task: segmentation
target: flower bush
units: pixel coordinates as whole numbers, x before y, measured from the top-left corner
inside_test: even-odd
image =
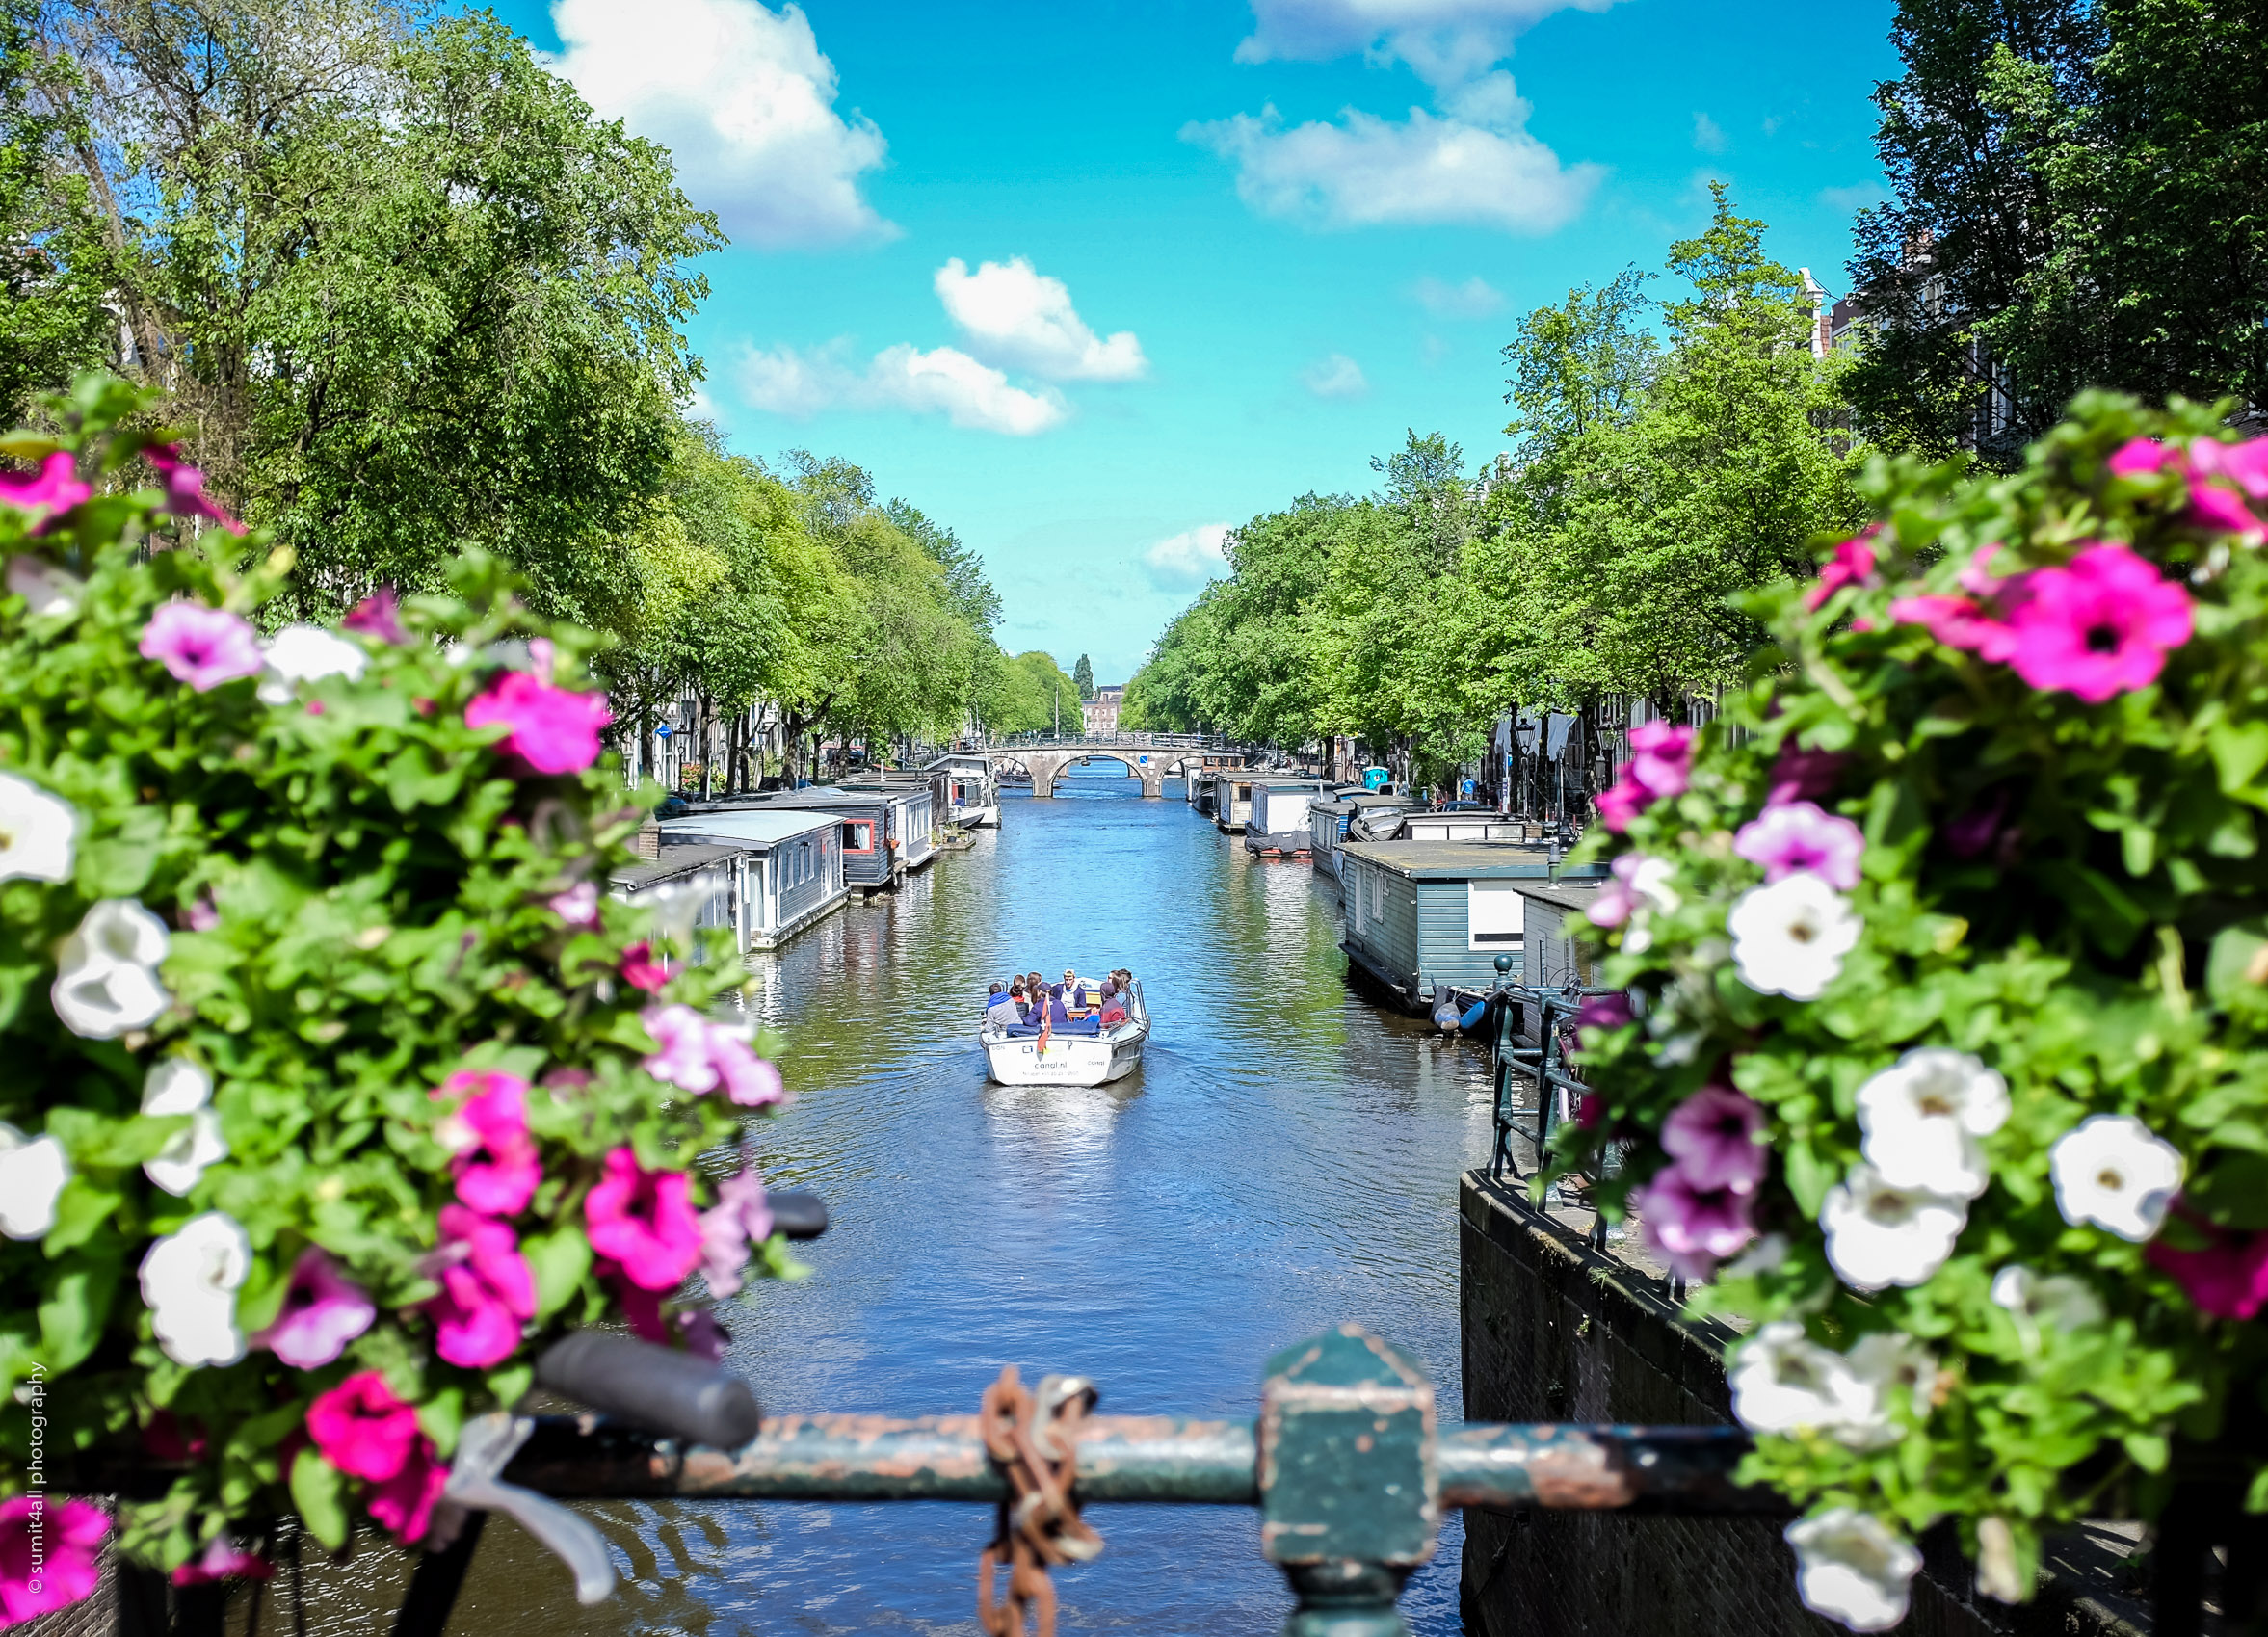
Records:
[[[584,671],[590,637],[530,619],[492,562],[465,560],[451,597],[372,597],[337,632],[268,616],[289,585],[289,554],[236,531],[171,447],[126,428],[141,404],[125,387],[91,381],[54,408],[64,434],[0,442],[31,470],[0,484],[0,1194],[1,1497],[20,1489],[35,1446],[51,1471],[93,1445],[139,1447],[181,1472],[165,1498],[119,1509],[117,1544],[186,1582],[257,1571],[240,1524],[291,1512],[332,1547],[365,1515],[406,1544],[425,1536],[465,1419],[522,1396],[537,1351],[572,1325],[623,1321],[650,1339],[717,1348],[724,1335],[698,1299],[786,1266],[752,1166],[700,1167],[783,1095],[776,1070],[702,1007],[728,979],[685,964],[689,929],[660,929],[602,891],[646,809],[598,758],[606,705]],[[98,1508],[0,1498],[0,1623],[85,1596],[108,1520]],[[152,528],[167,516],[226,528],[170,550]],[[35,1529],[49,1570],[27,1578]]]
[[[2105,1507],[2157,1508],[2190,1448],[2217,1439],[2250,1464],[2253,1506],[2268,1505],[2268,1452],[2228,1438],[2263,1387],[2255,1315],[2268,1301],[2268,440],[2230,443],[2211,411],[2087,396],[2008,478],[1886,462],[1867,480],[1879,524],[1832,552],[1819,581],[1758,592],[1748,604],[1777,642],[1700,731],[1655,727],[1600,811],[1616,880],[1591,911],[1625,1005],[1595,1005],[1582,1019],[1590,1117],[1558,1132],[1553,1167],[1601,1172],[1611,1143],[1630,1158],[1598,1191],[1610,1212],[1636,1206],[1645,1233],[1699,1288],[1696,1305],[1750,1327],[1729,1366],[1736,1413],[1759,1438],[1746,1476],[1779,1487],[1809,1515],[1790,1531],[1806,1601],[1861,1631],[1903,1617],[1919,1530],[1954,1518],[1993,1597],[2026,1597],[2044,1531]]]

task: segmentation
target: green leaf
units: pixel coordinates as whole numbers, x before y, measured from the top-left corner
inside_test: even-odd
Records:
[[[127,809],[114,828],[80,844],[75,874],[77,886],[91,898],[129,897],[139,893],[147,884],[155,868],[166,832],[165,813],[153,806],[137,806]]]
[[[52,1371],[68,1370],[83,1360],[98,1342],[119,1280],[119,1266],[116,1257],[92,1256],[74,1259],[52,1272],[38,1308],[44,1362]]]
[[[523,1363],[506,1367],[489,1373],[486,1381],[489,1390],[499,1404],[509,1409],[527,1393],[533,1383],[533,1367]]]
[[[2206,989],[2215,1003],[2227,1011],[2256,1017],[2268,1008],[2268,917],[2254,917],[2224,928],[2213,939],[2206,962]]]
[[[327,1549],[335,1552],[345,1545],[348,1529],[343,1475],[314,1449],[303,1447],[293,1461],[289,1483],[294,1504],[304,1526]]]
[[[2230,796],[2259,800],[2259,794],[2247,788],[2268,762],[2268,722],[2255,721],[2239,724],[2224,720],[2215,723],[2207,734],[2207,749],[2213,759],[2222,789]]]
[[[583,1231],[569,1223],[549,1234],[523,1239],[521,1250],[534,1274],[537,1289],[537,1317],[545,1318],[562,1308],[579,1288],[589,1270],[593,1255]]]
[[[124,1201],[120,1193],[101,1186],[83,1174],[70,1178],[57,1200],[56,1222],[42,1243],[47,1254],[52,1257],[82,1245],[112,1222]]]
[[[452,1386],[442,1390],[416,1408],[420,1429],[434,1441],[440,1456],[445,1459],[453,1455],[462,1429],[463,1402],[462,1389]]]

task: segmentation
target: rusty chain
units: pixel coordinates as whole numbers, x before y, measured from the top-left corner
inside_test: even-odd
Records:
[[[1056,1599],[1047,1570],[1050,1565],[1090,1561],[1104,1549],[1100,1535],[1080,1518],[1074,1494],[1076,1449],[1081,1423],[1096,1400],[1095,1388],[1084,1377],[1044,1376],[1036,1394],[1022,1386],[1015,1367],[1010,1364],[985,1391],[979,1418],[989,1454],[1008,1481],[1009,1493],[998,1509],[995,1536],[980,1554],[979,1621],[988,1637],[1023,1637],[1029,1611],[1039,1637],[1055,1637]],[[997,1571],[1004,1564],[1008,1571],[1006,1597],[995,1598]]]

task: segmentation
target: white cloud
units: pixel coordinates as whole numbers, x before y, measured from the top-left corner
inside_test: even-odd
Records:
[[[847,119],[834,110],[838,79],[801,8],[789,3],[776,13],[754,0],[554,0],[550,13],[565,49],[549,62],[601,114],[672,149],[681,186],[698,206],[716,212],[734,240],[767,250],[830,244],[896,232],[863,198],[858,178],[883,162],[887,143],[875,123],[855,112]]]
[[[1431,84],[1445,85],[1474,76],[1510,53],[1516,35],[1549,14],[1568,9],[1603,12],[1614,0],[1253,0],[1254,32],[1237,46],[1236,61],[1253,63],[1279,59],[1321,61],[1359,51],[1377,61],[1403,60]]]
[[[1447,318],[1476,318],[1488,316],[1501,309],[1506,299],[1477,275],[1456,286],[1427,275],[1419,278],[1411,288],[1412,295],[1429,312]]]
[[[1863,182],[1847,186],[1831,186],[1820,189],[1817,196],[1822,203],[1836,211],[1853,212],[1880,204],[1889,197],[1888,191],[1879,182]]]
[[[1357,362],[1343,354],[1333,353],[1306,366],[1300,378],[1309,392],[1320,398],[1352,398],[1365,395],[1370,390],[1365,375]]]
[[[1148,364],[1132,330],[1099,338],[1077,313],[1062,280],[1038,274],[1029,259],[1017,255],[1005,263],[984,262],[973,275],[959,257],[951,258],[936,275],[935,287],[949,315],[978,356],[1051,380],[1122,381],[1140,378]]]
[[[1181,135],[1237,162],[1239,197],[1264,215],[1292,218],[1330,228],[1463,223],[1530,233],[1552,232],[1578,214],[1603,171],[1593,164],[1563,167],[1551,149],[1525,131],[1523,103],[1493,127],[1412,109],[1407,122],[1394,122],[1350,108],[1339,123],[1310,122],[1287,129],[1272,105],[1262,114],[1185,126]],[[1486,84],[1510,76],[1490,75]]]
[[[1161,591],[1184,591],[1194,589],[1212,579],[1226,576],[1229,572],[1224,545],[1231,525],[1209,522],[1158,541],[1144,552],[1142,560],[1154,586]]]
[[[877,354],[862,370],[850,363],[840,343],[802,353],[793,347],[749,351],[735,371],[741,395],[753,408],[804,419],[830,408],[864,410],[901,409],[916,413],[943,414],[956,426],[1015,436],[1033,436],[1060,424],[1069,414],[1069,405],[1051,387],[1031,391],[1010,384],[1006,375],[949,346],[922,352],[905,343]]]
[[[1728,139],[1723,128],[1705,112],[1695,112],[1692,144],[1697,150],[1712,154],[1723,154],[1728,145]]]

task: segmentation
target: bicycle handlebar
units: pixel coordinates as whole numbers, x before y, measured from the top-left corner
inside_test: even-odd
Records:
[[[587,1331],[568,1335],[546,1350],[537,1360],[535,1381],[545,1389],[643,1430],[694,1442],[730,1449],[754,1438],[760,1427],[760,1408],[747,1382],[717,1364],[694,1355],[625,1336]]]

